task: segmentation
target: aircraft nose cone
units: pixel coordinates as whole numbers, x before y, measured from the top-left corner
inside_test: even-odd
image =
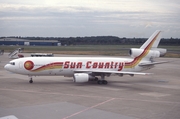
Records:
[[[4,69],[9,70],[8,65],[7,63],[4,67]]]

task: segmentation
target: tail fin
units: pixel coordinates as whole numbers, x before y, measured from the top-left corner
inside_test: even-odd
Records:
[[[149,59],[157,57],[164,56],[166,53],[166,49],[157,48],[161,39],[160,33],[162,32],[158,30],[154,32],[149,38],[139,49],[135,48],[131,48],[129,54],[130,52],[131,57],[138,59]]]
[[[130,56],[134,58],[133,61],[129,62],[126,62],[125,64],[125,68],[131,68],[137,66],[137,65],[145,67],[146,66],[148,66],[148,68],[152,68],[151,66],[155,65],[156,64],[165,63],[163,62],[155,62],[154,63],[153,58],[155,58],[165,55],[166,51],[166,49],[163,49],[157,48],[161,39],[160,35],[161,31],[157,30],[158,31],[155,31],[145,43],[139,48],[131,48],[129,52]],[[142,60],[146,62],[141,62]],[[152,62],[149,62],[150,61]]]
[[[151,48],[149,50],[153,48],[157,48],[157,46],[158,46],[161,39],[160,33],[162,32],[160,30],[156,30],[149,38],[140,48],[141,49],[146,49],[147,47]]]

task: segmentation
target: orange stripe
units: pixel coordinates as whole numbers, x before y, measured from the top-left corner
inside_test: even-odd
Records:
[[[54,62],[56,63],[51,63],[40,67],[30,71],[34,72],[37,72],[51,69],[61,69],[63,64],[63,62]]]
[[[154,43],[157,38],[157,36],[158,36],[160,32],[159,32],[149,44],[139,56],[135,57],[133,61],[129,62],[126,62],[125,64],[125,68],[132,68],[139,64],[140,61],[149,53],[150,49]]]

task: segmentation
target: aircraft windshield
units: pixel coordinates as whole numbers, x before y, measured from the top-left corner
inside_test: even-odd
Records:
[[[15,62],[9,62],[9,64],[14,65],[15,65]]]

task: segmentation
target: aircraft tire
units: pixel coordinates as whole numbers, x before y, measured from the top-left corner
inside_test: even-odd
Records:
[[[33,83],[33,80],[29,80],[29,83]]]
[[[102,80],[98,80],[97,82],[99,85],[103,84],[103,81]]]
[[[107,85],[108,82],[105,80],[99,80],[96,82],[100,85],[103,85],[101,84],[106,85]]]
[[[103,84],[106,85],[107,85],[108,82],[105,80],[103,80]]]

